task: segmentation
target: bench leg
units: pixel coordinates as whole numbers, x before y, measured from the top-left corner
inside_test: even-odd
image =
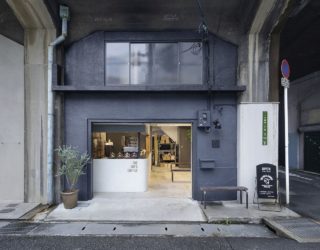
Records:
[[[246,207],[248,210],[248,192],[246,190]]]
[[[172,170],[171,171],[171,178],[173,183],[174,181],[174,175],[173,177],[174,174]]]
[[[242,204],[242,191],[240,189],[240,204]]]

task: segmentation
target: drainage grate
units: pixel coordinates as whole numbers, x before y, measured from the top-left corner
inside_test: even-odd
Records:
[[[6,208],[8,209],[4,209],[0,210],[0,213],[9,213],[15,210],[16,209],[10,208]]]
[[[77,207],[87,207],[91,204],[89,203],[79,203],[78,202]]]
[[[40,225],[39,223],[32,223],[18,222],[16,223],[11,223],[1,228],[0,229],[0,234],[26,234]]]
[[[9,204],[5,207],[8,207],[13,208],[18,206],[20,204]]]
[[[268,225],[275,230],[285,235],[290,238],[297,240],[299,242],[320,242],[320,225],[312,220],[305,218],[291,218],[289,219],[281,219],[265,220]]]

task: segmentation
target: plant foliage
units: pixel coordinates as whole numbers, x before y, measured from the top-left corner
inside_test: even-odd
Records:
[[[65,176],[67,181],[68,186],[70,191],[74,191],[79,177],[82,174],[84,174],[84,169],[86,165],[90,159],[90,156],[86,153],[81,154],[76,148],[71,146],[64,145],[62,146],[61,146],[55,150],[57,152],[59,159],[61,162],[61,164],[58,170],[57,176]]]

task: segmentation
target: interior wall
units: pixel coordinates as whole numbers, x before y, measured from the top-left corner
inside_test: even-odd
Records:
[[[178,127],[176,126],[159,126],[160,129],[166,134],[177,144],[179,144],[178,131]]]
[[[24,202],[24,46],[21,45],[1,35],[0,36],[0,115],[1,119],[0,126],[0,162],[1,166],[0,183],[0,201],[8,200]]]

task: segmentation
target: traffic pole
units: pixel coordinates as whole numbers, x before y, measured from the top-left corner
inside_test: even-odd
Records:
[[[289,198],[290,198],[289,179],[289,150],[288,129],[288,89],[290,85],[289,77],[290,75],[290,67],[288,62],[285,58],[284,60],[282,60],[280,69],[283,77],[281,79],[281,84],[284,88],[284,112],[285,132],[285,173],[286,193],[286,204],[288,205],[290,201]]]
[[[287,79],[284,80],[288,82],[287,86],[284,86],[284,112],[285,130],[285,166],[286,192],[286,204],[288,205],[290,201],[289,195],[290,191],[289,186],[289,149],[288,130],[288,90],[289,80]]]

